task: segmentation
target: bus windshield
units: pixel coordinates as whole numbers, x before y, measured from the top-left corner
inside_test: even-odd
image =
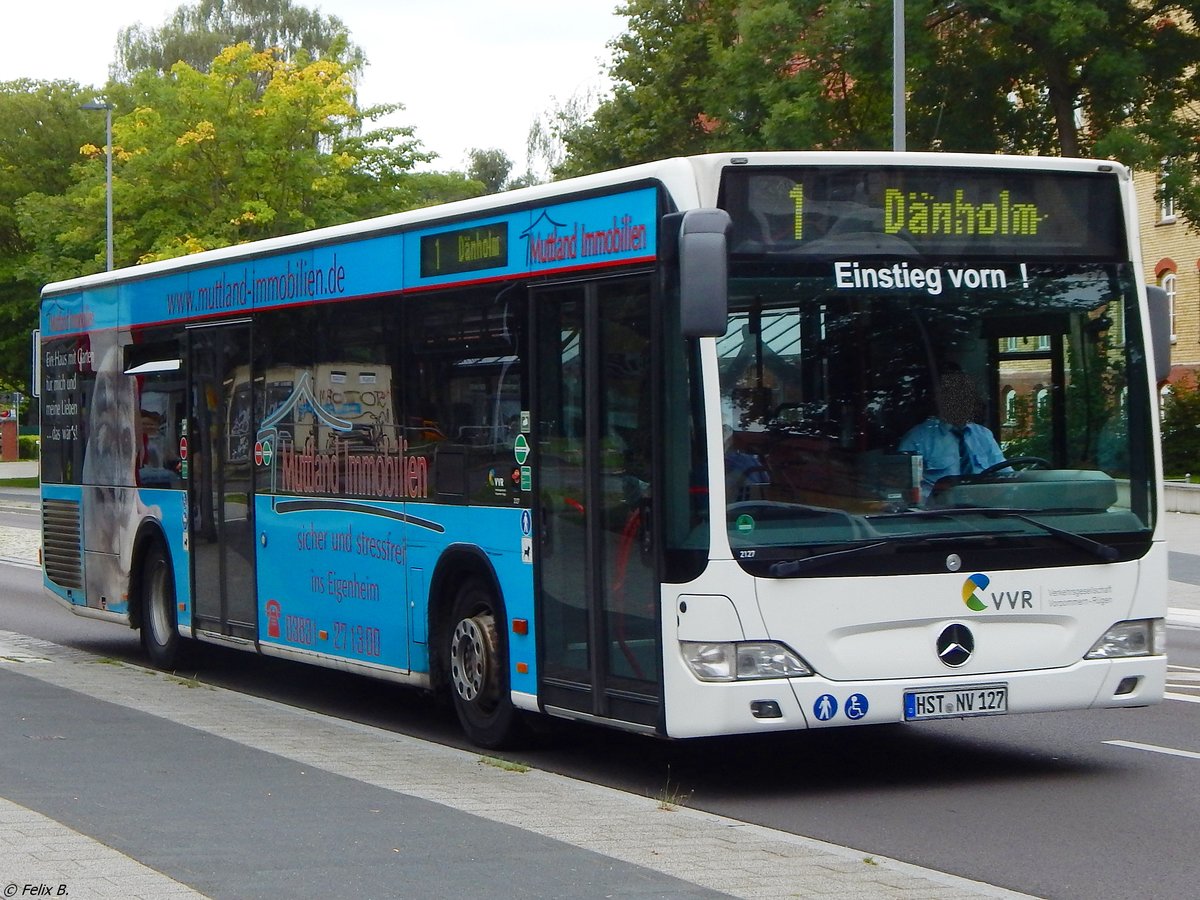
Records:
[[[1044,249],[1016,256],[999,240],[972,258],[969,235],[923,253],[902,235],[872,234],[869,205],[858,204],[859,228],[840,252],[826,236],[820,249],[776,244],[734,247],[727,331],[718,341],[728,532],[735,554],[748,568],[770,576],[834,570],[927,571],[935,556],[943,567],[948,544],[1005,554],[1009,565],[1040,565],[1136,557],[1145,552],[1154,520],[1150,419],[1137,386],[1146,380],[1133,268],[1125,260],[1099,261],[1096,243],[1069,246],[1066,232],[1048,260]]]

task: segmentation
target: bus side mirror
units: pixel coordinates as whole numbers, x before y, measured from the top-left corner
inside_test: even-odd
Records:
[[[1150,343],[1152,349],[1155,379],[1159,384],[1169,377],[1171,366],[1171,314],[1169,297],[1165,289],[1152,285],[1146,287],[1151,337]]]
[[[685,337],[724,336],[727,326],[728,302],[728,248],[732,222],[727,212],[719,209],[694,209],[684,212],[680,225],[678,243],[680,275],[680,311],[682,332]]]

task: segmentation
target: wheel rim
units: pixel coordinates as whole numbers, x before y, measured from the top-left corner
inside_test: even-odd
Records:
[[[495,636],[494,619],[489,613],[459,620],[452,635],[450,658],[451,679],[457,695],[468,703],[485,702],[494,694],[498,676],[495,670]]]
[[[172,626],[171,617],[166,594],[165,575],[166,566],[160,564],[155,566],[149,576],[149,581],[147,585],[148,597],[148,613],[150,630],[154,641],[161,646],[168,642]]]

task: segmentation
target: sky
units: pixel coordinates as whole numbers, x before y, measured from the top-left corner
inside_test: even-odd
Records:
[[[533,119],[578,94],[605,90],[609,40],[622,31],[626,20],[612,12],[620,0],[565,0],[561,3],[532,0],[296,0],[299,4],[342,19],[369,62],[359,86],[359,104],[402,103],[406,110],[385,124],[412,125],[425,150],[438,153],[432,169],[464,169],[469,148],[501,148],[514,163],[514,172],[525,171],[525,139]],[[106,83],[119,29],[138,23],[151,28],[161,26],[183,0],[34,0],[6,5],[4,20],[10,39],[0,57],[0,82],[24,77],[42,80],[69,80],[99,87]]]

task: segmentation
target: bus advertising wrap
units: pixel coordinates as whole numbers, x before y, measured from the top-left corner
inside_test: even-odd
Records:
[[[653,187],[623,193],[522,210],[501,216],[401,234],[388,234],[354,242],[324,244],[298,250],[146,278],[137,278],[92,291],[47,298],[41,327],[46,338],[108,327],[134,327],[169,322],[223,317],[279,307],[365,297],[549,272],[580,270],[654,259],[657,249],[657,192]]]

